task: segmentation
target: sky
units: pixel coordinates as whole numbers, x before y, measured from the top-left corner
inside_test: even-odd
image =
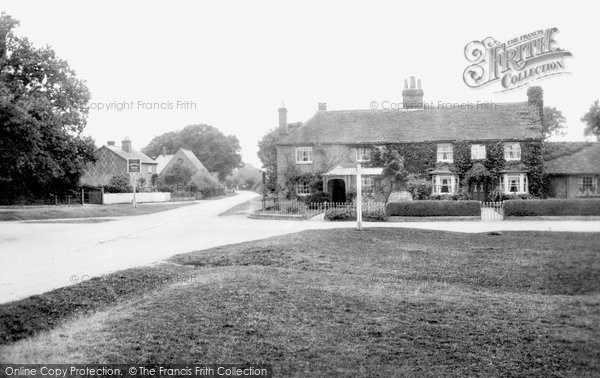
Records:
[[[27,37],[37,46],[50,45],[86,82],[91,92],[90,112],[85,134],[93,137],[98,145],[129,136],[135,148],[143,148],[154,136],[193,124],[208,124],[239,138],[244,161],[260,167],[256,154],[258,140],[278,123],[278,109],[283,103],[287,109],[289,122],[306,121],[315,113],[319,102],[326,102],[328,110],[369,109],[372,102],[401,103],[404,80],[412,75],[421,79],[426,102],[462,103],[526,101],[526,88],[498,94],[499,84],[473,89],[464,84],[463,72],[469,64],[464,55],[465,45],[490,36],[502,42],[541,29],[556,27],[560,31],[555,37],[558,46],[571,52],[574,56],[565,60],[567,75],[552,76],[536,83],[544,88],[544,104],[557,107],[567,117],[568,135],[554,140],[584,140],[581,118],[600,95],[600,55],[593,32],[598,11],[588,2],[518,1],[489,2],[471,1],[438,2],[344,1],[106,1],[44,1],[0,0],[0,9],[21,21],[16,34]]]

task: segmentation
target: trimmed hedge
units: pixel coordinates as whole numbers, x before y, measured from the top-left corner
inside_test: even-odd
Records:
[[[447,216],[481,216],[480,201],[454,201],[432,200],[420,200],[418,201],[411,201],[390,203],[387,205],[386,212],[388,216],[412,216],[416,217]]]
[[[356,210],[353,208],[342,209],[340,208],[329,208],[325,213],[325,219],[332,221],[347,221],[356,220]],[[388,221],[384,210],[382,209],[374,209],[376,210],[366,211],[366,210],[362,212],[362,218],[364,221],[379,222],[383,222]]]
[[[600,215],[600,199],[546,199],[542,200],[508,200],[504,202],[504,216],[579,216]]]

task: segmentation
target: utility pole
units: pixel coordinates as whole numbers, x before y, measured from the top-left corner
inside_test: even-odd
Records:
[[[356,205],[357,227],[358,231],[362,230],[362,184],[361,165],[359,162],[357,165],[357,186]]]

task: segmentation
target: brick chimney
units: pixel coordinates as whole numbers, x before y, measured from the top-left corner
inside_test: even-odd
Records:
[[[115,146],[115,141],[110,140],[108,141],[107,142],[107,146]]]
[[[166,156],[167,152],[167,150],[165,146],[162,146],[162,155],[163,157]]]
[[[131,140],[128,138],[124,138],[121,143],[121,148],[126,152],[131,153]]]
[[[319,102],[318,105],[318,111],[326,111],[327,109],[327,104],[324,102]]]
[[[279,115],[279,127],[282,128],[287,128],[287,110],[283,104],[281,105],[283,106],[278,109]]]
[[[421,88],[421,82],[420,78],[416,84],[415,81],[415,77],[411,75],[409,84],[405,78],[404,85],[404,90],[402,91],[403,101],[403,109],[423,109],[423,91]]]

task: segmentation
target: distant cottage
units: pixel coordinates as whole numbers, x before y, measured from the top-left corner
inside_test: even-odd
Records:
[[[157,165],[159,164],[140,151],[133,148],[131,140],[125,137],[122,141],[120,146],[117,146],[114,141],[109,141],[95,152],[97,161],[89,166],[81,178],[81,183],[86,185],[97,186],[103,186],[107,185],[112,177],[122,175],[128,176],[130,181],[129,183],[132,187],[134,184],[133,176],[129,177],[127,170],[127,163],[128,159],[140,159],[141,163],[141,172],[137,174],[137,186],[141,187],[152,184],[152,176],[157,173]]]

